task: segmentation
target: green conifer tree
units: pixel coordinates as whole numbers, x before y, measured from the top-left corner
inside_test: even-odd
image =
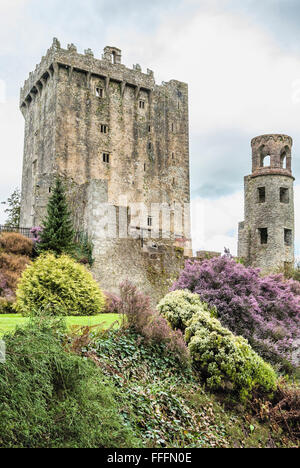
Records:
[[[43,223],[43,231],[41,235],[41,241],[38,245],[38,252],[51,251],[59,255],[63,253],[72,253],[74,246],[74,230],[70,212],[68,207],[65,190],[64,186],[60,178],[57,178],[50,198],[47,207],[47,215]]]

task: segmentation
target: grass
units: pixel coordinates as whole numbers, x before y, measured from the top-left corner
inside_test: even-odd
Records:
[[[66,317],[66,322],[68,327],[79,325],[80,326],[87,326],[100,325],[105,328],[110,327],[115,321],[120,321],[120,317],[116,314],[99,314],[101,315],[87,317],[85,316],[74,316]],[[0,315],[0,336],[4,335],[4,334],[9,332],[13,332],[17,326],[21,326],[26,324],[30,318],[24,317],[20,314],[6,314],[4,315]]]

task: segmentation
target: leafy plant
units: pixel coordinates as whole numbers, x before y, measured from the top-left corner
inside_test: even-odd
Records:
[[[291,280],[286,282],[282,275],[261,277],[258,270],[246,267],[226,257],[219,257],[201,263],[187,261],[185,267],[180,276],[173,286],[171,290],[186,289],[199,295],[201,301],[206,302],[211,307],[216,307],[219,319],[224,327],[228,327],[235,335],[241,335],[248,340],[251,345],[262,357],[286,371],[291,371],[291,364],[298,365],[294,358],[300,338],[300,290],[299,283]]]
[[[209,312],[212,316],[217,314],[215,309],[210,310],[206,304],[201,302],[199,295],[193,294],[187,290],[177,290],[166,295],[160,302],[157,307],[157,309],[162,316],[169,322],[173,329],[179,329],[184,332],[186,328],[187,324],[196,312],[201,311]]]
[[[100,314],[105,306],[105,297],[90,273],[86,270],[84,266],[77,263],[72,259],[65,255],[58,257],[50,253],[41,256],[30,265],[24,272],[19,283],[16,295],[17,299],[16,306],[16,310],[26,316],[37,313],[41,310],[50,315],[74,315],[83,316]]]
[[[90,239],[87,233],[82,232],[78,234],[74,243],[74,251],[73,255],[76,260],[83,264],[89,264],[91,267],[94,263],[93,252],[93,244]]]
[[[191,320],[185,334],[193,364],[201,374],[209,389],[214,390],[225,389],[238,393],[240,399],[243,400],[247,399],[253,391],[265,393],[271,393],[276,390],[277,382],[277,377],[275,372],[270,365],[266,363],[254,352],[245,339],[233,335],[229,330],[225,329],[217,319],[210,316],[209,312],[197,312]]]
[[[131,328],[141,335],[145,337],[146,341],[152,344],[155,343],[162,343],[166,344],[167,348],[173,352],[182,363],[184,365],[186,365],[188,358],[188,352],[181,331],[173,331],[166,320],[156,311],[152,310],[150,303],[150,298],[139,292],[136,287],[127,281],[120,285],[120,296],[119,313],[126,317],[126,323]]]
[[[24,329],[18,329],[14,335],[8,335],[4,337],[6,345],[6,362],[0,365],[0,448],[107,448],[136,447],[140,445],[127,421],[123,419],[118,401],[122,398],[119,392],[108,377],[92,363],[64,350],[62,345],[65,329],[62,323],[41,319],[37,319]]]

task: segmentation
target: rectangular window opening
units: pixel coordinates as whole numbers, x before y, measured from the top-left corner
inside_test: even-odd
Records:
[[[148,227],[152,227],[153,222],[153,218],[150,216],[148,216],[147,223]]]
[[[107,134],[108,132],[108,126],[106,125],[101,125],[101,133]]]
[[[145,101],[141,100],[139,102],[139,108],[141,109],[145,109]]]
[[[293,238],[292,234],[292,230],[288,229],[284,229],[284,241],[286,246],[292,246]]]
[[[258,202],[261,203],[265,203],[266,201],[266,191],[265,187],[262,187],[258,188]]]
[[[98,98],[103,98],[104,96],[104,92],[103,88],[98,87],[95,89],[95,93]]]
[[[110,155],[107,153],[103,153],[103,162],[109,164],[110,160]]]
[[[288,204],[289,202],[289,190],[290,189],[281,187],[280,190],[280,201],[281,203],[285,203]]]
[[[261,228],[260,230],[259,228],[260,240],[261,245],[266,245],[268,242],[268,229],[266,228]]]

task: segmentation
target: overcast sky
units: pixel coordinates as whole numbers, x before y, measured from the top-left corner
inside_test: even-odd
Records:
[[[297,255],[300,256],[300,216],[298,212],[300,199],[300,0],[174,0],[17,0],[0,0],[0,129],[1,147],[0,200],[6,199],[21,180],[24,122],[18,108],[19,89],[51,44],[53,37],[58,37],[64,47],[73,41],[81,51],[90,47],[99,59],[105,45],[115,45],[123,50],[123,63],[130,67],[135,63],[154,70],[157,83],[174,79],[188,82],[190,95],[191,187],[193,203],[193,240],[195,249],[222,250],[226,245],[236,254],[237,223],[243,220],[243,178],[251,171],[251,155],[250,140],[255,136],[267,133],[286,133],[294,138],[293,169],[296,180]],[[5,219],[2,208],[0,208],[0,224]]]

